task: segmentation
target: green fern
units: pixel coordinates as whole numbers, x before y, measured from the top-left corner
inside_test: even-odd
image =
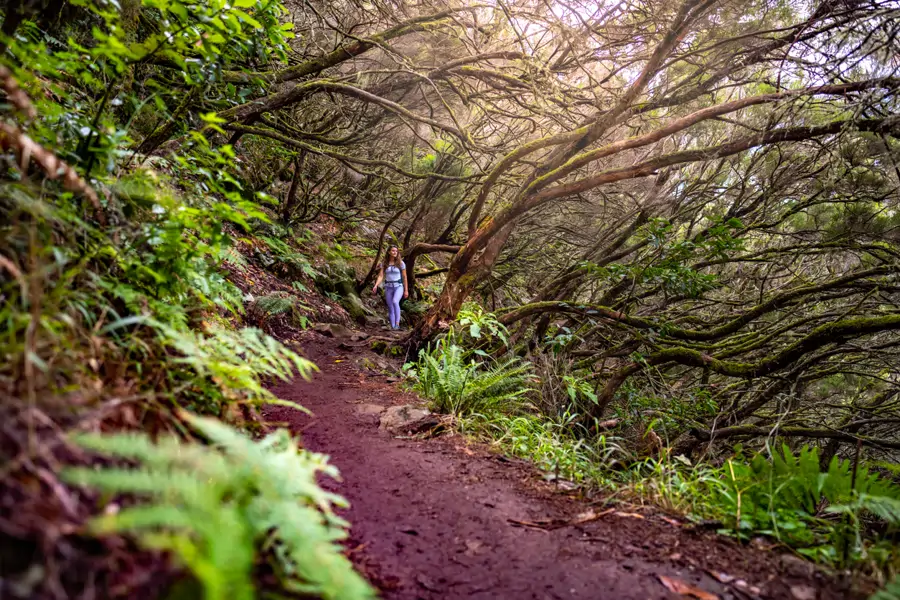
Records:
[[[760,453],[747,462],[738,457],[725,463],[723,479],[714,483],[711,498],[737,533],[758,532],[771,535],[809,555],[817,555],[819,548],[849,547],[849,540],[855,540],[855,553],[863,555],[860,514],[867,512],[894,525],[900,524],[900,488],[860,465],[854,477],[849,461],[833,457],[826,472],[821,470],[818,448],[803,447],[796,455],[785,445],[780,451],[773,452],[770,460]],[[845,514],[847,519],[839,523],[826,519],[828,514]],[[837,559],[844,562],[846,555]]]
[[[257,298],[254,303],[255,307],[267,316],[274,316],[291,311],[295,308],[295,299],[285,294],[274,293]]]
[[[512,359],[492,367],[472,361],[463,349],[445,338],[431,351],[424,353],[410,374],[415,380],[413,388],[430,401],[435,410],[460,416],[476,413],[496,412],[514,408],[521,397],[530,391],[528,377],[531,367],[519,359]]]
[[[279,239],[267,236],[260,236],[260,239],[267,245],[275,259],[285,265],[310,277],[314,277],[319,274],[311,265],[307,256],[291,247],[289,244]]]
[[[70,469],[64,475],[71,482],[112,493],[136,495],[147,502],[95,520],[91,528],[97,533],[132,532],[148,547],[171,551],[203,584],[206,600],[250,599],[256,596],[251,575],[255,564],[264,558],[270,562],[284,589],[329,599],[350,600],[375,597],[372,588],[354,571],[350,562],[341,553],[340,541],[346,537],[348,523],[334,514],[333,507],[346,507],[346,500],[319,487],[316,478],[319,473],[335,478],[339,475],[324,455],[301,450],[286,430],[279,430],[256,442],[216,420],[184,414],[185,421],[210,441],[210,445],[183,442],[170,436],[153,443],[145,434],[79,435],[73,440],[84,448],[140,463],[139,468]]]
[[[866,494],[862,494],[859,499],[859,506],[861,510],[866,510],[887,523],[894,527],[900,527],[900,499],[895,497],[879,496],[873,496]]]
[[[210,377],[226,395],[233,399],[285,404],[286,402],[278,399],[262,385],[261,377],[272,377],[287,381],[296,373],[306,379],[318,368],[312,362],[299,356],[275,339],[254,328],[245,328],[237,331],[217,328],[205,333],[194,331],[178,331],[162,325],[157,325],[163,335],[164,342],[178,351],[182,356],[173,361],[188,366],[200,377]]]
[[[900,575],[894,577],[894,579],[886,584],[884,588],[872,595],[868,600],[900,600]]]
[[[233,265],[239,272],[244,273],[248,271],[248,264],[246,258],[233,246],[224,247],[221,252],[222,261]]]

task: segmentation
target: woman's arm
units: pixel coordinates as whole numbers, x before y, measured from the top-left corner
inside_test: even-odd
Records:
[[[378,287],[381,283],[384,277],[384,268],[382,267],[379,271],[379,273],[377,277],[377,279],[372,289],[373,293],[373,294],[377,293],[377,289]],[[404,274],[405,276],[405,271]]]
[[[404,264],[402,270],[403,287],[404,291],[403,294],[403,298],[407,298],[409,295],[409,287],[407,279],[407,273]]]

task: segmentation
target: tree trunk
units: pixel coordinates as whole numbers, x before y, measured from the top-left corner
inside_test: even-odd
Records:
[[[445,284],[439,297],[416,327],[404,341],[405,345],[415,352],[441,332],[446,330],[457,315],[463,303],[475,287],[489,276],[504,246],[515,226],[515,221],[509,221],[488,238],[484,240],[484,233],[491,224],[489,219],[455,255],[450,264]]]
[[[199,86],[194,86],[189,92],[185,94],[181,101],[172,114],[165,122],[145,137],[137,147],[135,151],[141,154],[150,155],[163,144],[168,141],[175,132],[180,123],[180,120],[185,114],[193,103],[197,98],[200,90]]]
[[[421,295],[416,286],[415,264],[418,254],[411,254],[408,259],[405,259],[407,275],[409,297],[411,301],[416,301],[420,299]]]
[[[306,155],[306,151],[302,151],[299,156],[294,159],[294,167],[290,186],[286,197],[282,207],[282,221],[288,224],[295,210],[297,202],[297,193],[301,178],[302,170],[302,166]]]

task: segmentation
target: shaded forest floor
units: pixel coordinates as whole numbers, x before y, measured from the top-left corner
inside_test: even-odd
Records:
[[[398,390],[394,379],[384,374],[386,358],[311,330],[292,334],[288,342],[301,350],[322,369],[310,382],[297,380],[272,387],[279,397],[302,404],[314,413],[312,417],[284,407],[269,407],[264,415],[271,424],[287,424],[311,450],[327,453],[342,473],[343,482],[322,482],[352,503],[345,515],[353,525],[347,552],[387,599],[485,598],[588,599],[723,598],[784,598],[802,600],[851,598],[855,597],[806,562],[777,552],[742,545],[708,531],[700,531],[656,511],[624,506],[590,505],[544,481],[533,465],[493,453],[490,448],[450,433],[422,439],[392,435],[379,428],[380,415],[386,407],[417,403],[415,396]]]

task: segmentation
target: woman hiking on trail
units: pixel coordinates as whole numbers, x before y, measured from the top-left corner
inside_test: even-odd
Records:
[[[400,317],[400,299],[408,297],[408,287],[405,263],[401,260],[399,248],[391,245],[387,253],[383,264],[373,288],[373,294],[377,293],[378,286],[384,281],[385,297],[389,313],[390,326],[393,331],[399,329]]]

